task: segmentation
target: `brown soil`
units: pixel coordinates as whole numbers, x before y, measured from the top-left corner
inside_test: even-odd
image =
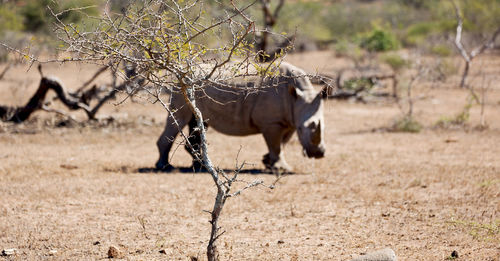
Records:
[[[221,225],[226,232],[220,239],[220,249],[223,260],[347,260],[362,253],[386,247],[393,248],[400,260],[446,260],[455,249],[461,260],[500,260],[500,89],[498,85],[500,72],[500,56],[491,55],[475,60],[472,68],[483,70],[492,83],[487,93],[485,116],[489,128],[479,131],[480,106],[474,104],[467,126],[434,128],[437,120],[460,113],[466,103],[467,91],[455,88],[459,78],[454,76],[436,85],[420,82],[415,88],[415,118],[424,125],[424,130],[417,134],[386,132],[386,128],[402,115],[397,105],[387,99],[366,104],[330,100],[326,102],[327,156],[321,160],[304,159],[296,136],[286,149],[287,160],[298,174],[281,177],[273,190],[263,187],[249,190],[238,197],[229,199],[223,213]],[[157,154],[155,143],[167,113],[157,104],[153,105],[142,99],[117,105],[108,104],[99,115],[112,115],[115,120],[110,123],[79,126],[47,112],[38,112],[24,124],[0,123],[0,249],[17,248],[17,255],[3,258],[18,260],[91,260],[107,258],[109,246],[116,246],[128,260],[186,260],[193,256],[204,259],[209,233],[209,215],[203,210],[210,210],[214,200],[214,185],[209,175],[186,173],[140,173],[138,169],[153,167]],[[262,168],[261,159],[266,150],[262,136],[230,137],[209,130],[211,159],[221,168],[234,169],[236,156],[241,148],[238,160],[252,164],[248,168]],[[11,69],[0,83],[0,105],[22,105],[37,87],[39,76],[35,69],[27,72],[25,66]],[[326,52],[291,55],[288,60],[313,72],[327,72],[347,63]],[[88,65],[53,65],[46,66],[45,73],[59,76],[68,88],[76,88],[97,69]],[[176,166],[190,166],[190,160],[181,145],[172,159]],[[265,174],[242,174],[241,179],[247,181],[260,179],[271,185],[277,177]],[[472,80],[479,80],[477,72],[472,72]],[[84,113],[76,113],[78,119],[85,120]]]

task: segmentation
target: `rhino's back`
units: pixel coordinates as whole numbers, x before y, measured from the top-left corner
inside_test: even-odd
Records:
[[[223,88],[208,87],[197,101],[197,105],[206,119],[208,120],[208,124],[216,130],[224,134],[240,136],[255,134],[261,132],[262,128],[277,121],[282,121],[286,118],[283,103],[286,99],[283,96],[283,92],[279,87],[271,88],[255,92]]]

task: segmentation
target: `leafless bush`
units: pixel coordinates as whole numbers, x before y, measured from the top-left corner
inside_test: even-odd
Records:
[[[405,96],[398,99],[397,103],[402,113],[402,117],[395,122],[392,130],[396,131],[409,132],[419,132],[422,128],[421,124],[414,119],[414,108],[415,98],[413,93],[415,85],[417,84],[419,80],[427,76],[429,73],[430,68],[423,64],[421,58],[418,54],[413,58],[412,67],[412,71],[407,82],[401,85],[404,88]]]
[[[466,101],[462,108],[459,112],[452,116],[443,116],[436,122],[435,127],[442,128],[465,128],[470,127],[469,122],[471,118],[471,110],[474,106],[479,105],[479,125],[473,128],[479,131],[488,129],[488,125],[486,121],[485,111],[486,109],[487,98],[488,92],[490,88],[492,80],[487,78],[485,72],[481,70],[472,76],[472,80],[470,81],[474,83],[469,85],[467,91]]]

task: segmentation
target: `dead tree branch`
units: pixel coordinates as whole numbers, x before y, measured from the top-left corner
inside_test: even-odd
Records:
[[[258,45],[259,55],[259,61],[264,62],[269,62],[275,56],[283,49],[285,49],[292,44],[293,41],[286,39],[279,45],[277,50],[275,50],[269,54],[268,53],[269,38],[278,19],[280,11],[285,3],[285,0],[280,0],[274,10],[273,12],[271,9],[271,0],[260,0],[262,8],[264,24],[264,30],[261,31],[261,33]]]
[[[22,122],[29,118],[30,115],[37,110],[42,108],[46,94],[51,89],[56,92],[59,99],[65,105],[71,110],[82,109],[88,111],[89,109],[87,105],[82,103],[78,100],[68,95],[61,83],[57,79],[51,78],[43,77],[40,82],[39,86],[36,92],[25,106],[18,108],[8,107],[2,106],[0,110],[0,116],[3,121],[10,121],[18,123]]]
[[[0,118],[4,121],[8,121],[20,123],[28,119],[32,113],[40,109],[49,112],[55,112],[62,115],[67,115],[69,114],[47,107],[50,105],[57,99],[61,101],[69,110],[78,110],[80,109],[86,112],[89,120],[95,119],[95,115],[105,102],[115,97],[117,91],[124,89],[126,85],[130,83],[130,81],[126,81],[119,86],[110,90],[97,89],[97,85],[86,91],[82,90],[96,78],[100,74],[108,68],[104,67],[101,68],[75,92],[68,92],[61,81],[52,77],[44,77],[41,64],[38,69],[42,77],[38,89],[25,106],[19,107],[0,106]],[[56,94],[55,98],[49,101],[45,101],[48,90],[53,90]],[[91,100],[97,100],[97,103],[93,108],[89,107]],[[106,92],[106,95],[99,97],[102,92]]]
[[[109,68],[108,66],[103,66],[94,73],[94,75],[85,82],[80,87],[76,89],[75,93],[78,94],[80,93],[91,83],[101,74]]]
[[[393,92],[392,96],[397,97],[398,80],[395,74],[371,73],[362,75],[357,78],[351,78],[345,79],[344,74],[345,70],[340,70],[336,76],[324,74],[315,75],[310,77],[312,83],[317,84],[324,85],[324,88],[322,89],[322,93],[325,98],[334,99],[348,99],[352,97],[360,98],[359,96],[362,92],[369,91],[369,87],[377,84],[378,82],[386,80],[391,80]],[[345,86],[347,80],[354,81],[365,81],[369,86],[361,85],[359,87],[352,89]],[[383,96],[390,96],[390,94],[386,94]]]
[[[455,0],[450,0],[454,7],[457,22],[456,33],[455,42],[454,40],[455,45],[465,62],[465,67],[462,76],[460,84],[460,88],[466,88],[466,83],[467,77],[469,73],[470,68],[470,64],[475,57],[481,54],[488,49],[493,48],[497,37],[500,35],[500,25],[496,30],[491,36],[491,37],[475,48],[472,51],[468,52],[464,46],[462,42],[463,24],[463,18],[459,7]]]

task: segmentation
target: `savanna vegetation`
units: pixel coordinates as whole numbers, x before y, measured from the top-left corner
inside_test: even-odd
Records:
[[[295,0],[264,0],[250,1],[190,0],[168,1],[170,10],[157,1],[103,0],[0,0],[0,195],[6,203],[0,205],[0,255],[23,259],[98,259],[103,257],[133,259],[248,260],[346,260],[382,248],[391,247],[402,260],[497,260],[500,240],[499,199],[500,190],[499,133],[500,90],[497,85],[500,65],[500,0],[335,0],[317,1]],[[324,109],[328,150],[325,160],[303,159],[299,139],[294,135],[287,148],[287,156],[295,169],[295,176],[258,170],[266,144],[260,137],[231,138],[204,127],[203,115],[196,110],[195,86],[203,91],[207,78],[219,84],[232,77],[215,71],[227,69],[241,78],[239,65],[220,65],[230,61],[249,61],[257,70],[257,76],[272,77],[275,72],[263,62],[287,61],[304,69],[325,98]],[[210,145],[211,162],[205,149],[198,156],[211,175],[193,174],[191,167],[179,168],[167,175],[153,168],[158,153],[154,143],[164,127],[169,94],[177,86],[195,115],[195,131],[202,133],[203,145]],[[191,133],[184,133],[175,144],[170,161],[178,166],[191,166],[191,157],[179,147],[193,150]],[[56,61],[40,65],[38,71],[29,68],[41,60]],[[155,33],[156,24],[166,25],[159,38]],[[202,71],[206,65],[215,64],[213,71]],[[153,1],[159,5],[148,9]]]

